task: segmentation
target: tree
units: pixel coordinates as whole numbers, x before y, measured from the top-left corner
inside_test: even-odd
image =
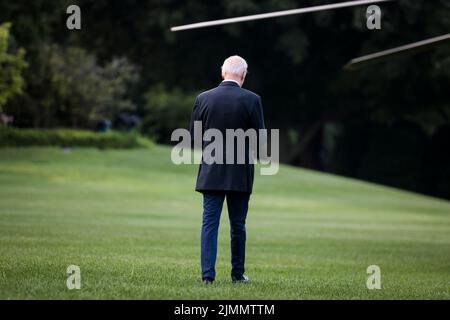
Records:
[[[27,67],[27,63],[25,61],[25,49],[20,49],[15,53],[8,53],[9,34],[11,25],[10,23],[5,23],[0,26],[0,112],[2,111],[2,107],[13,97],[22,93],[24,85],[24,79],[22,75],[23,70]]]
[[[99,120],[107,119],[114,120],[122,111],[134,112],[136,107],[129,95],[130,90],[139,78],[138,69],[125,58],[115,58],[103,65],[98,64],[96,56],[79,47],[63,47],[53,44],[43,44],[38,51],[39,53],[34,59],[33,72],[28,75],[28,91],[15,102],[15,107],[7,109],[17,118],[19,126],[23,124],[23,119],[31,119],[33,127],[72,127],[93,128]]]

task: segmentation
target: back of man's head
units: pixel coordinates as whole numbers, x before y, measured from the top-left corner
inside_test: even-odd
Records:
[[[241,57],[236,55],[226,58],[221,68],[222,72],[222,76],[224,80],[234,80],[240,82],[241,86],[243,84],[247,71],[248,66],[246,61]]]

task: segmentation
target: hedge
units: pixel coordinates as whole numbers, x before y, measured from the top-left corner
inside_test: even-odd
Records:
[[[103,149],[118,148],[135,148],[150,147],[153,142],[135,133],[126,133],[114,131],[105,133],[101,132],[96,132],[84,130],[64,129],[23,129],[0,127],[0,147],[14,147],[37,146],[79,147],[95,147]]]

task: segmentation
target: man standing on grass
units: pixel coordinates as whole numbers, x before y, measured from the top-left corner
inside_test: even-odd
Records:
[[[197,179],[196,190],[203,194],[203,219],[201,237],[201,256],[202,278],[203,284],[211,284],[215,279],[215,269],[217,250],[218,229],[223,203],[226,197],[231,230],[231,278],[233,282],[248,283],[249,279],[244,273],[246,236],[246,219],[250,195],[252,191],[254,172],[254,165],[248,157],[249,147],[245,145],[245,163],[237,161],[237,150],[235,144],[232,150],[227,150],[226,135],[227,129],[246,131],[250,129],[258,130],[265,129],[261,99],[257,94],[242,88],[247,72],[247,62],[239,56],[231,56],[224,61],[222,68],[222,76],[223,80],[218,87],[200,94],[196,99],[191,120],[191,137],[194,137],[194,123],[201,122],[203,132],[212,129],[221,132],[223,139],[223,159],[227,159],[227,153],[236,160],[231,163],[227,161],[206,164],[204,157],[200,165]],[[203,150],[214,141],[205,141],[201,144]]]

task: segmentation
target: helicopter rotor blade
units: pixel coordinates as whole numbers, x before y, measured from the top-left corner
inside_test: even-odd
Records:
[[[344,69],[349,70],[354,70],[364,65],[374,62],[379,61],[386,57],[388,57],[406,52],[414,52],[429,49],[446,41],[450,41],[450,33],[435,37],[412,43],[401,46],[378,52],[370,54],[355,58],[349,61],[344,67]]]
[[[196,23],[179,26],[172,27],[171,30],[172,32],[208,27],[229,24],[241,22],[272,18],[291,15],[313,12],[337,9],[340,8],[357,6],[360,5],[373,4],[383,2],[392,1],[394,0],[359,0],[357,1],[350,1],[331,4],[308,7],[296,9],[280,11],[268,13],[244,16],[240,17],[230,18]]]

